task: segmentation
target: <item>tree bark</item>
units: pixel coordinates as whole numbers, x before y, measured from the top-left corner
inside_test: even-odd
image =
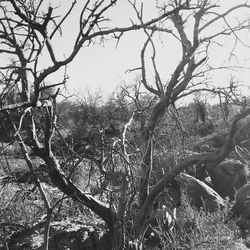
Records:
[[[84,192],[73,184],[71,180],[65,176],[65,175],[61,169],[60,165],[58,161],[53,155],[51,152],[49,156],[47,156],[43,155],[42,159],[43,158],[49,170],[49,175],[51,180],[53,184],[59,188],[62,192],[66,194],[73,199],[84,204],[85,206],[89,208],[104,220],[108,227],[111,232],[115,231],[114,230],[114,227],[115,215],[109,207],[104,203],[100,201],[89,195],[84,194]]]

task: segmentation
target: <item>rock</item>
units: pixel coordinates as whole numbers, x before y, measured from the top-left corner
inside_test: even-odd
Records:
[[[216,166],[214,164],[210,164],[206,165],[206,168],[211,179],[212,184],[215,191],[224,198],[229,197],[230,199],[234,199],[235,192],[241,187],[245,184],[247,183],[247,177],[246,170],[247,166],[239,161],[231,159],[227,159],[229,160],[225,160]]]
[[[192,150],[196,152],[206,152],[210,151],[215,148],[217,149],[222,147],[224,145],[226,136],[227,136],[227,133],[223,132],[219,133],[214,133],[202,138],[201,138],[192,145],[191,146]]]
[[[236,224],[242,231],[249,230],[250,228],[250,183],[247,183],[239,189],[236,193],[236,197],[235,202],[233,206],[226,219],[226,222],[231,222],[229,221],[235,220]]]
[[[231,210],[234,215],[238,216],[245,215],[243,216],[250,219],[250,183],[247,183],[239,189],[238,190],[236,194],[236,197],[235,202]]]
[[[49,249],[60,249],[77,250],[81,249],[92,250],[108,250],[112,249],[112,242],[107,234],[103,231],[97,229],[91,226],[88,226],[83,223],[77,221],[69,220],[64,220],[60,221],[55,221],[51,223],[49,243]],[[28,229],[23,230],[23,232],[18,232],[12,236],[8,243],[9,249],[21,250],[22,249],[33,250],[37,249],[38,250],[43,249],[43,240],[44,222],[42,225],[40,222],[40,228],[32,227],[32,230]]]
[[[213,212],[217,211],[220,208],[224,206],[224,201],[221,196],[210,187],[201,181],[187,174],[183,173],[180,173],[176,178],[177,182],[181,183],[180,184],[181,191],[182,195],[187,195],[188,199],[189,201],[190,199],[190,205],[199,208],[203,207],[207,210],[206,211]]]

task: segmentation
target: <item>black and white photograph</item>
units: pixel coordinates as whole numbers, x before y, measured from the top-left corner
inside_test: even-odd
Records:
[[[250,0],[32,0],[0,0],[0,250],[221,250],[241,250],[250,249]]]

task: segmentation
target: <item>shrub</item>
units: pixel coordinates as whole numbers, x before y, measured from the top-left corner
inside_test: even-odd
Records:
[[[162,227],[158,227],[155,232],[157,233],[160,239],[160,243],[165,250],[170,249],[234,249],[233,247],[235,244],[235,240],[238,236],[239,230],[235,223],[225,224],[225,219],[232,204],[228,202],[225,208],[213,213],[210,213],[202,209],[199,211],[190,206],[190,204],[187,200],[183,202],[183,205],[177,208],[176,219],[174,228],[168,232],[163,232]]]

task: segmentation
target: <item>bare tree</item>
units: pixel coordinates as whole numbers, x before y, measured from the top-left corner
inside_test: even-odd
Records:
[[[152,25],[174,13],[177,9],[186,7],[173,8],[168,12],[143,24],[138,24],[134,23],[130,26],[121,28],[117,27],[108,26],[108,19],[105,15],[108,10],[116,6],[117,1],[87,1],[84,5],[79,16],[79,21],[78,32],[72,45],[72,50],[66,58],[60,60],[54,48],[54,42],[56,35],[60,34],[65,21],[71,13],[76,5],[76,1],[72,1],[71,6],[63,16],[59,17],[54,16],[54,7],[47,7],[46,1],[1,1],[1,11],[2,15],[0,36],[1,40],[1,53],[6,55],[7,61],[5,65],[1,66],[1,112],[8,121],[13,124],[13,134],[18,140],[23,149],[24,143],[30,147],[36,155],[42,158],[46,164],[51,181],[66,194],[76,200],[84,204],[103,219],[106,223],[111,233],[114,234],[114,247],[120,240],[115,229],[117,226],[117,216],[111,208],[105,204],[91,196],[87,195],[74,185],[61,169],[61,166],[51,150],[51,142],[54,132],[56,124],[56,120],[55,105],[60,86],[66,83],[67,77],[66,73],[60,82],[47,85],[46,79],[59,70],[66,67],[76,56],[83,45],[89,45],[98,39],[102,40],[109,35],[114,35],[119,38],[125,32]],[[40,142],[37,133],[37,129],[34,116],[38,109],[42,109],[46,116],[42,142]],[[20,135],[24,122],[29,124],[28,135],[25,139]],[[46,89],[58,87],[57,91],[51,95],[44,96],[43,94]],[[44,67],[40,62],[43,58],[46,53],[48,62]],[[18,120],[12,120],[11,113],[18,111]],[[26,159],[30,170],[33,171],[27,157]],[[14,93],[12,100],[9,99],[10,93]],[[97,163],[99,166],[103,159],[98,159]],[[23,150],[25,155],[28,151]]]
[[[134,244],[133,248],[142,249],[144,235],[153,215],[152,210],[156,196],[184,169],[193,164],[199,165],[209,162],[221,162],[235,147],[234,136],[237,131],[237,122],[249,114],[250,110],[246,109],[243,113],[237,116],[231,127],[227,141],[221,151],[191,156],[183,160],[169,172],[156,184],[150,188],[149,183],[153,162],[154,138],[155,129],[170,106],[174,105],[177,100],[196,91],[203,90],[216,92],[221,90],[204,87],[199,83],[195,82],[195,77],[204,77],[205,72],[209,70],[208,66],[204,68],[208,60],[208,49],[212,42],[220,36],[229,35],[234,36],[238,40],[237,31],[247,28],[247,22],[241,20],[234,26],[229,25],[225,18],[240,8],[250,8],[248,4],[237,5],[221,14],[214,12],[218,6],[208,1],[172,1],[161,6],[157,17],[148,21],[144,21],[143,10],[143,4],[139,9],[136,1],[130,1],[131,5],[138,17],[138,21],[133,21],[129,27],[115,27],[108,21],[108,11],[117,4],[117,0],[106,1],[100,0],[86,1],[79,16],[78,32],[73,43],[71,52],[63,59],[59,59],[55,49],[55,38],[60,33],[65,21],[77,5],[77,1],[72,1],[72,5],[64,15],[60,17],[54,16],[55,8],[46,6],[46,1],[18,1],[1,1],[0,35],[1,43],[0,51],[8,59],[4,65],[0,67],[1,73],[1,91],[0,95],[1,103],[0,113],[12,124],[13,136],[18,140],[30,170],[36,176],[27,150],[25,145],[29,147],[35,155],[41,158],[45,163],[51,182],[59,188],[64,194],[89,208],[106,223],[114,249],[123,249],[129,238]],[[107,146],[105,133],[100,131],[100,144],[97,148],[84,147],[82,152],[71,152],[76,165],[84,158],[91,160],[105,179],[104,187],[111,183],[113,188],[107,204],[91,195],[84,193],[62,169],[63,163],[59,162],[53,153],[52,144],[54,134],[57,127],[56,104],[56,98],[62,85],[66,84],[67,79],[66,66],[73,61],[83,46],[89,46],[97,40],[101,41],[110,35],[118,39],[127,31],[143,29],[147,38],[141,52],[141,81],[146,90],[157,96],[158,101],[153,108],[145,127],[143,142],[143,150],[140,159],[130,157],[131,153],[127,146],[128,128],[137,115],[133,114],[122,132],[122,140],[114,142],[111,149]],[[181,46],[182,50],[182,55],[169,81],[164,83],[157,68],[156,59],[156,49],[153,38],[157,32],[165,32],[175,37]],[[150,84],[147,78],[146,65],[146,51],[150,45],[153,53],[151,59],[155,77],[154,84]],[[46,80],[61,69],[65,70],[64,77],[58,82],[49,85]],[[36,118],[37,112],[43,112],[44,116],[42,134],[38,135],[38,124]],[[206,30],[214,25],[223,20],[225,25],[214,33],[206,36]],[[53,207],[44,199],[48,217]],[[190,20],[193,28],[188,32],[185,25]],[[45,89],[56,88],[54,92],[44,95]],[[46,55],[47,65],[42,66],[40,62]],[[135,182],[135,175],[138,175],[139,185]],[[36,177],[37,187],[40,180]],[[173,29],[167,29],[170,23]],[[47,233],[48,237],[49,226],[48,222]],[[13,112],[18,115],[12,117]],[[137,205],[137,210],[133,206]]]
[[[249,114],[249,110],[243,113],[237,117],[232,125],[227,142],[221,151],[208,154],[189,157],[181,162],[169,172],[153,187],[149,189],[150,174],[152,170],[152,162],[153,138],[154,132],[159,122],[170,107],[175,105],[176,101],[185,96],[198,91],[207,91],[219,94],[222,93],[230,98],[227,90],[220,88],[209,87],[206,81],[206,74],[212,69],[209,65],[209,49],[212,44],[217,43],[218,38],[224,36],[231,36],[235,39],[235,43],[240,42],[237,32],[248,27],[247,20],[242,20],[233,25],[227,23],[227,18],[235,11],[242,8],[249,8],[250,6],[246,4],[237,5],[222,13],[215,13],[212,11],[219,6],[208,1],[192,1],[189,5],[189,11],[177,11],[158,25],[153,27],[144,28],[147,39],[141,52],[141,81],[146,89],[158,97],[159,101],[155,106],[147,123],[146,132],[144,139],[144,153],[142,162],[140,166],[140,177],[139,194],[140,208],[137,214],[136,221],[135,232],[138,242],[142,241],[142,236],[146,227],[147,221],[150,221],[150,216],[155,198],[172,179],[182,170],[193,164],[201,165],[205,163],[212,162],[218,163],[224,159],[234,148],[233,138],[236,131],[236,124],[238,120],[243,118]],[[173,36],[180,44],[182,48],[182,56],[177,64],[173,73],[168,81],[164,82],[156,63],[157,49],[154,40],[154,36],[157,31],[166,33]],[[147,78],[146,63],[146,49],[151,46],[152,51],[151,60],[155,80],[152,84]],[[131,0],[131,4],[134,8],[141,23],[143,23],[143,4],[140,9]],[[213,33],[205,32],[215,26],[221,28]],[[179,7],[182,1],[173,1],[170,6]],[[164,4],[160,8],[163,13],[170,5]],[[216,26],[222,21],[226,25]],[[192,26],[187,29],[186,24]],[[201,77],[202,81],[195,80]],[[235,48],[233,47],[231,54]]]

